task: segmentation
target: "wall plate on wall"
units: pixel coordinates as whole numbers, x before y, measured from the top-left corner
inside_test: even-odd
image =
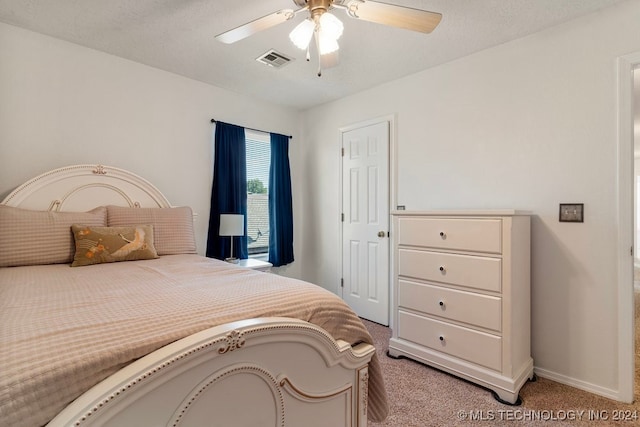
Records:
[[[559,222],[584,222],[584,204],[580,203],[576,203],[566,204],[561,203],[559,211]]]

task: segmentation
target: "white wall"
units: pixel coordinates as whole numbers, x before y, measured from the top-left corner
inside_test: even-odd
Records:
[[[397,132],[398,203],[412,210],[483,208],[514,208],[532,211],[532,352],[537,369],[548,376],[613,397],[618,391],[617,266],[617,214],[616,57],[640,50],[640,2],[631,1],[516,41],[511,42],[305,112],[303,166],[309,175],[303,191],[307,235],[302,250],[303,276],[336,291],[339,265],[338,242],[339,182],[338,127],[384,115],[396,114]],[[558,223],[558,204],[562,202],[585,203],[584,224]]]
[[[202,83],[90,49],[0,23],[0,200],[24,181],[48,170],[72,164],[97,163],[128,169],[154,183],[174,205],[190,205],[198,215],[196,226],[198,251],[205,253],[213,163],[213,126],[210,122],[211,118],[236,124],[295,136],[290,145],[290,158],[294,177],[301,173],[296,158],[300,153],[298,112],[262,102]],[[298,208],[299,180],[294,179],[294,210]],[[284,269],[288,275],[297,275],[295,264]],[[296,226],[296,237],[301,235],[300,227]]]

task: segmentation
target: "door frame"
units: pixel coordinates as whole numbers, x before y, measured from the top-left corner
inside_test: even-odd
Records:
[[[341,284],[343,269],[343,253],[342,248],[343,244],[343,224],[341,216],[344,211],[343,206],[343,167],[342,146],[343,134],[352,130],[384,122],[388,122],[389,126],[389,171],[388,175],[389,201],[389,212],[395,210],[397,203],[397,177],[396,114],[389,114],[362,121],[338,128],[338,147],[336,151],[338,159],[339,169],[338,189],[337,193],[338,197],[338,212],[336,216],[338,224],[338,240],[340,248],[337,252],[338,260],[338,265],[336,281],[339,295],[342,299],[344,289]],[[388,262],[389,268],[389,299],[389,316],[393,301],[393,296],[390,288],[393,275],[393,267],[391,262],[393,251],[390,242]],[[389,218],[389,232],[392,232],[391,218]],[[391,242],[391,238],[387,240]]]
[[[634,210],[634,145],[633,122],[633,70],[640,65],[640,51],[636,53],[619,57],[617,61],[617,156],[618,182],[617,188],[618,210],[617,214],[618,268],[618,400],[630,403],[634,400],[635,363],[634,328],[633,262],[635,258],[631,252],[633,247],[635,230],[633,214]]]

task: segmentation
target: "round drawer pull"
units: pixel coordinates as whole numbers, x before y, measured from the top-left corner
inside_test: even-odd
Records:
[[[446,269],[444,266],[440,266],[439,268],[440,272],[444,272],[443,273],[447,270]]]
[[[446,233],[443,231],[442,230],[439,234],[441,238],[445,238],[446,237]]]
[[[439,306],[444,307],[445,304],[443,300],[440,300],[439,302]]]
[[[443,342],[445,341],[445,337],[442,335],[440,335],[439,338],[440,341]]]

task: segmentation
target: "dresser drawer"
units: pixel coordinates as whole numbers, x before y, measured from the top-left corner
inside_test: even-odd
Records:
[[[498,219],[415,218],[408,217],[398,219],[398,245],[419,246],[452,250],[493,253],[497,254],[501,253],[501,237],[502,221]]]
[[[492,296],[478,294],[411,282],[399,279],[398,286],[398,306],[422,312],[427,314],[461,322],[471,325],[489,329],[500,332],[501,328],[501,298]]]
[[[398,314],[398,337],[449,355],[495,370],[500,371],[502,363],[501,359],[501,337],[485,333],[408,313],[400,310]]]
[[[471,288],[499,292],[501,291],[501,259],[477,256],[462,255],[407,249],[399,249],[398,254],[398,274],[401,276],[461,286]]]

